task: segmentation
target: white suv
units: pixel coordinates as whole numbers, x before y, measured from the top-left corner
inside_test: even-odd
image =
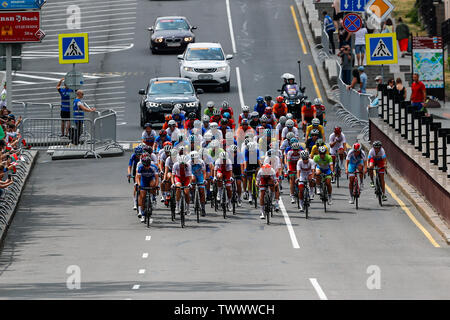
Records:
[[[180,77],[192,79],[191,80],[193,84],[199,86],[221,86],[225,92],[230,92],[230,68],[228,60],[233,58],[232,54],[225,55],[221,46],[219,43],[190,43],[183,54],[178,56],[180,63]]]

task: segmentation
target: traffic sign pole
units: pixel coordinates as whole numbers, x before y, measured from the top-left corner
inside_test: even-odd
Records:
[[[6,44],[6,83],[7,89],[6,87],[7,93],[7,106],[11,111],[12,99],[12,45],[10,44]]]

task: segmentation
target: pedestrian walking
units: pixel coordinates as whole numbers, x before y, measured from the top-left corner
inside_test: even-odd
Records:
[[[397,25],[396,30],[396,36],[399,43],[399,47],[401,52],[401,57],[403,58],[408,51],[408,47],[410,32],[409,28],[403,21],[401,17],[400,17],[398,21],[399,24]]]
[[[84,102],[82,100],[84,96],[84,92],[81,90],[76,90],[76,98],[73,103],[73,116],[75,124],[75,128],[72,128],[71,138],[72,144],[77,145],[79,144],[80,137],[82,133],[84,116],[84,112],[92,112],[96,111],[96,108],[91,108]]]
[[[61,135],[59,136],[63,137],[65,136],[67,137],[69,136],[70,120],[70,95],[73,91],[72,89],[68,88],[65,82],[63,77],[58,83],[56,87],[56,88],[60,95],[61,99],[61,109],[60,113],[61,119]],[[63,83],[63,87],[61,87],[62,85]]]
[[[413,76],[413,82],[411,86],[412,91],[410,99],[411,103],[412,106],[417,108],[417,112],[423,110],[423,104],[425,100],[426,94],[426,88],[424,84],[420,81],[418,73],[414,73]]]
[[[363,25],[355,34],[355,50],[357,65],[361,65],[360,66],[364,65],[365,47],[366,43],[365,40],[365,36],[368,32],[367,28]]]
[[[389,17],[384,24],[383,29],[381,33],[393,33],[394,31],[393,23],[391,19]]]
[[[329,39],[329,46],[330,44],[331,48],[332,49],[328,48],[330,50],[329,52],[334,55],[335,53],[334,34],[334,33],[336,30],[335,26],[332,19],[331,18],[327,13],[327,11],[323,11],[324,21],[324,27]]]
[[[349,45],[344,45],[340,50],[338,54],[339,57],[341,57],[342,75],[342,80],[346,85],[350,85],[351,83],[351,75],[354,59],[354,55]]]
[[[406,93],[406,88],[403,86],[401,78],[397,78],[396,81],[396,85],[394,90],[395,92],[394,98],[395,102],[400,103],[406,100],[407,92]]]

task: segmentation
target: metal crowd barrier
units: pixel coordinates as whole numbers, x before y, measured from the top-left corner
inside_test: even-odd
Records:
[[[44,103],[36,102],[12,101],[11,109],[14,114],[22,114],[23,118],[27,118],[31,117],[36,118],[60,118],[60,104]]]
[[[433,115],[429,115],[422,111],[417,111],[417,108],[413,107],[409,101],[398,101],[395,96],[393,90],[389,90],[385,84],[378,85],[378,97],[381,102],[378,112],[378,116],[386,122],[419,151],[443,172],[447,172],[450,178],[450,173],[448,169],[448,146],[450,143],[450,128],[442,128],[442,123],[436,121]]]
[[[116,148],[123,149],[117,142],[117,128],[116,124],[117,116],[116,112],[112,110],[104,110],[95,118],[93,123],[94,127],[94,150],[98,147],[105,147],[105,151],[111,148]]]

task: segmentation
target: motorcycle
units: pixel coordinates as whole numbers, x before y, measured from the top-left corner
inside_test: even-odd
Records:
[[[301,119],[301,108],[304,104],[304,101],[308,98],[304,94],[305,90],[305,86],[300,88],[297,84],[287,84],[282,93],[282,90],[278,90],[282,95],[285,99],[285,102],[288,108],[288,112],[293,114],[296,119]]]

